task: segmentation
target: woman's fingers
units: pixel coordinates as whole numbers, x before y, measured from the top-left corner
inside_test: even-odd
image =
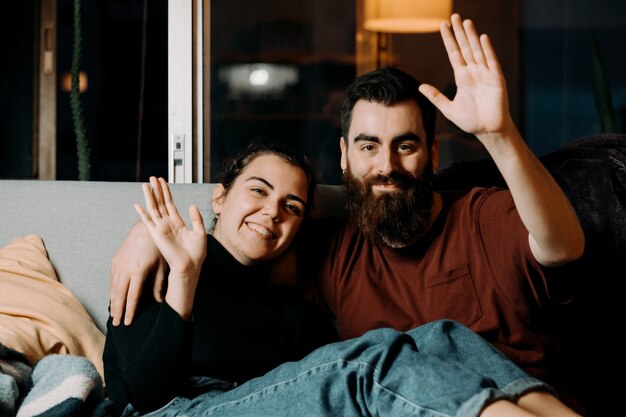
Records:
[[[160,180],[153,176],[150,176],[149,180],[156,203],[156,208],[159,212],[159,216],[162,217],[167,216],[168,212],[164,202],[164,197],[162,189],[162,185],[160,184]]]
[[[151,184],[143,183],[142,188],[146,209],[144,212],[145,215],[149,215],[155,218],[160,218],[161,216],[157,206],[157,202],[156,202],[153,188]]]
[[[163,198],[164,202],[164,206],[168,215],[175,216],[176,220],[181,219],[176,206],[173,199],[168,183],[161,177],[157,180],[160,186],[161,194]]]
[[[197,206],[192,204],[189,208],[189,214],[192,224],[193,231],[200,234],[206,234],[203,218]]]
[[[162,178],[150,177],[148,184],[142,184],[142,188],[146,207],[144,214],[154,220],[166,218],[171,214],[179,215],[172,198],[167,182]]]
[[[140,204],[136,204],[135,208],[142,221],[150,229],[158,228],[162,233],[166,230],[173,231],[185,227],[185,223],[179,213],[172,196],[168,183],[162,178],[150,177],[149,183],[142,184],[142,186],[145,202],[145,210]]]

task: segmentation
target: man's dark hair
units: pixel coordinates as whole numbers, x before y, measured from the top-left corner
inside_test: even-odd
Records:
[[[349,85],[344,94],[341,117],[342,136],[347,140],[352,116],[352,111],[357,101],[362,100],[389,105],[393,105],[406,100],[414,100],[417,104],[421,111],[428,146],[431,147],[434,140],[436,115],[436,107],[423,95],[418,90],[420,83],[413,77],[405,72],[393,67],[385,67],[368,72],[358,77]]]

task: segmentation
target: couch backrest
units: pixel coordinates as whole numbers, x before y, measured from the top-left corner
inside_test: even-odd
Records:
[[[60,280],[80,300],[102,330],[104,330],[108,313],[108,294],[110,263],[115,252],[131,227],[139,219],[132,205],[137,202],[144,203],[140,183],[126,182],[11,180],[0,180],[0,248],[17,237],[32,234],[41,236]],[[197,204],[208,226],[213,216],[210,204],[210,199],[214,184],[171,184],[174,199],[183,217],[188,223],[187,206]],[[319,185],[314,215],[343,215],[341,188],[337,186]]]

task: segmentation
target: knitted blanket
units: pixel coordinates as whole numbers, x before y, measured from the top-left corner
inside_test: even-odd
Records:
[[[101,417],[114,414],[111,401],[105,397],[102,380],[93,363],[81,356],[55,354],[44,357],[31,368],[25,361],[23,355],[0,344],[0,417],[76,417],[80,416]]]

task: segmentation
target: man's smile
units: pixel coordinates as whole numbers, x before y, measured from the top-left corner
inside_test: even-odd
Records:
[[[372,191],[375,193],[380,193],[385,192],[396,191],[399,189],[398,185],[394,183],[389,183],[391,184],[376,184],[372,185]]]

